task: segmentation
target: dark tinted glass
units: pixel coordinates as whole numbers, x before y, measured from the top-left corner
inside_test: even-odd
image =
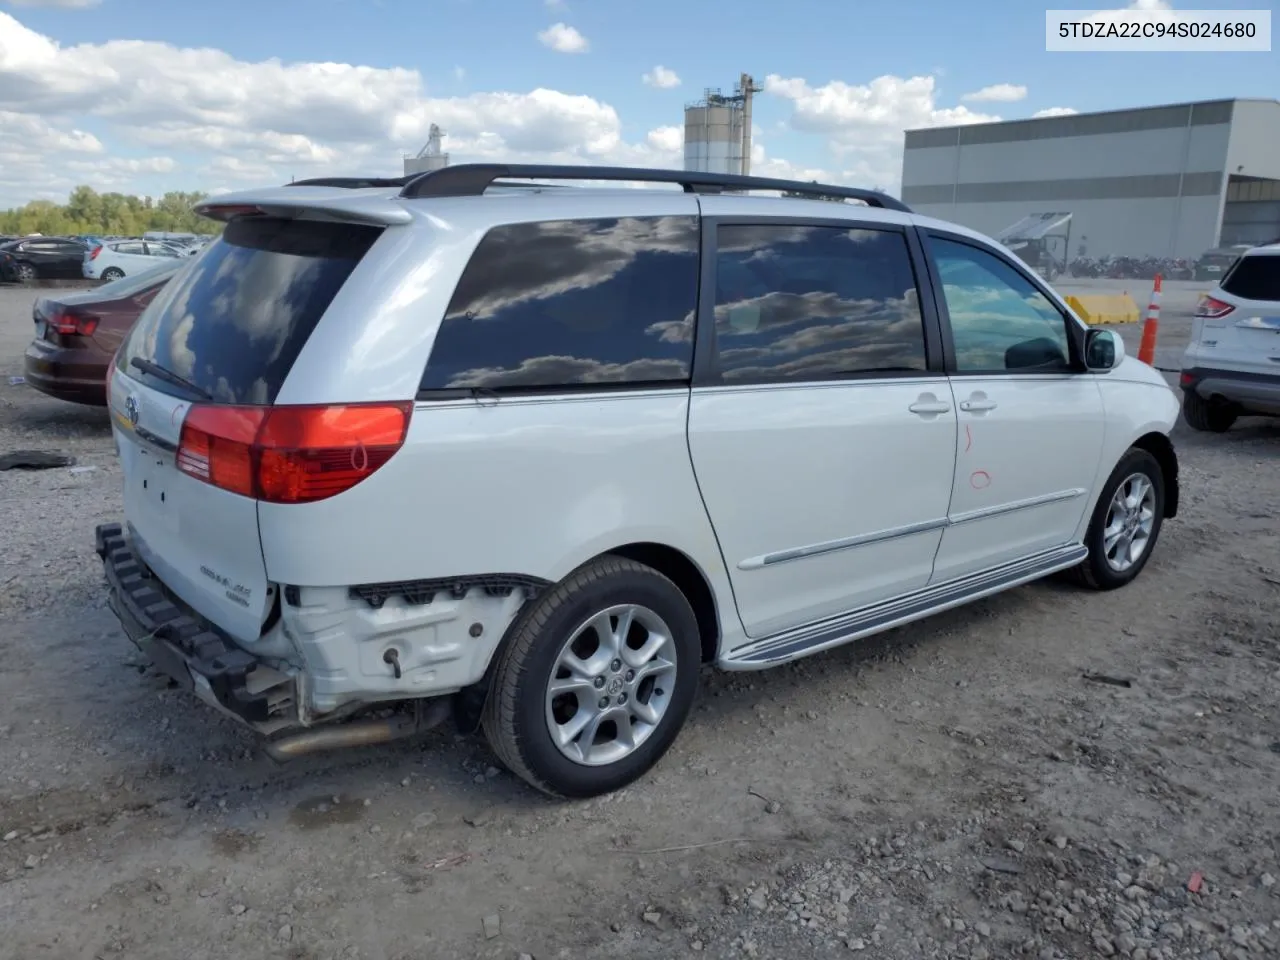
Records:
[[[1251,300],[1280,301],[1280,255],[1254,255],[1241,257],[1232,270],[1222,281],[1222,289],[1235,296]]]
[[[684,381],[689,377],[692,354],[692,331],[698,279],[698,228],[695,216],[588,220],[567,220],[500,226],[484,237],[460,280],[437,335],[421,385],[424,390],[468,388],[547,388]]]
[[[133,376],[146,376],[130,365],[135,355],[148,359],[190,381],[222,403],[271,404],[298,355],[341,286],[381,232],[379,227],[311,221],[256,218],[229,222],[221,238],[162,290],[140,319],[125,344],[120,364]],[[156,389],[172,389],[157,379]]]
[[[906,240],[901,233],[878,230],[779,225],[725,225],[718,228],[715,322],[718,369],[726,381],[763,380],[816,380],[860,373],[926,370],[925,340],[917,290]]]
[[[1070,369],[1070,348],[1065,317],[1052,302],[1025,277],[1002,259],[968,244],[933,238],[928,241],[940,275],[955,347],[957,371],[965,372],[1064,370]]]

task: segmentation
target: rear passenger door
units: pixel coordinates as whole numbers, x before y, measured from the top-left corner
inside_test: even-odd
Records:
[[[757,638],[863,607],[926,586],[946,519],[955,458],[956,416],[942,362],[939,331],[924,319],[913,261],[914,233],[886,223],[716,216],[734,198],[704,198],[703,271],[688,438],[695,471],[724,558],[747,636]]]

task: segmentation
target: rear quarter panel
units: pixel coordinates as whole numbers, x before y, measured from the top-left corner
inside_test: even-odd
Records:
[[[715,592],[726,634],[737,621],[721,556],[692,471],[686,438],[689,397],[687,389],[584,397],[419,404],[415,409],[406,445],[385,466],[352,489],[330,499],[307,505],[258,504],[261,539],[269,576],[275,583],[334,586],[491,573],[521,573],[555,582],[592,557],[628,543],[653,542],[679,549],[700,567]]]

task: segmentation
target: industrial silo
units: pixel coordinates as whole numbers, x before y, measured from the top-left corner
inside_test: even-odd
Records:
[[[442,150],[442,143],[444,132],[435,124],[430,124],[428,142],[415,157],[403,157],[405,177],[440,169],[448,165],[450,156]]]
[[[750,169],[752,95],[760,90],[749,75],[743,73],[733,95],[727,97],[718,90],[707,89],[702,100],[686,106],[684,136],[684,169],[692,171],[749,175]]]

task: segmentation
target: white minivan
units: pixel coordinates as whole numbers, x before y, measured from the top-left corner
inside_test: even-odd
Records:
[[[223,234],[152,302],[120,349],[109,379],[109,404],[124,477],[124,521],[96,530],[112,603],[127,631],[162,668],[221,712],[261,732],[275,758],[408,735],[453,717],[465,731],[481,727],[504,764],[539,789],[565,796],[599,795],[639,778],[669,747],[691,709],[703,664],[752,671],[791,661],[1065,570],[1090,588],[1120,588],[1142,571],[1179,499],[1178,462],[1170,438],[1179,400],[1156,370],[1127,356],[1113,331],[1086,328],[1051,288],[1009,251],[971,230],[915,214],[891,196],[852,188],[681,171],[461,164],[405,179],[328,179],[216,197],[197,209],[226,224]],[[646,181],[665,190],[563,186],[563,181]]]

